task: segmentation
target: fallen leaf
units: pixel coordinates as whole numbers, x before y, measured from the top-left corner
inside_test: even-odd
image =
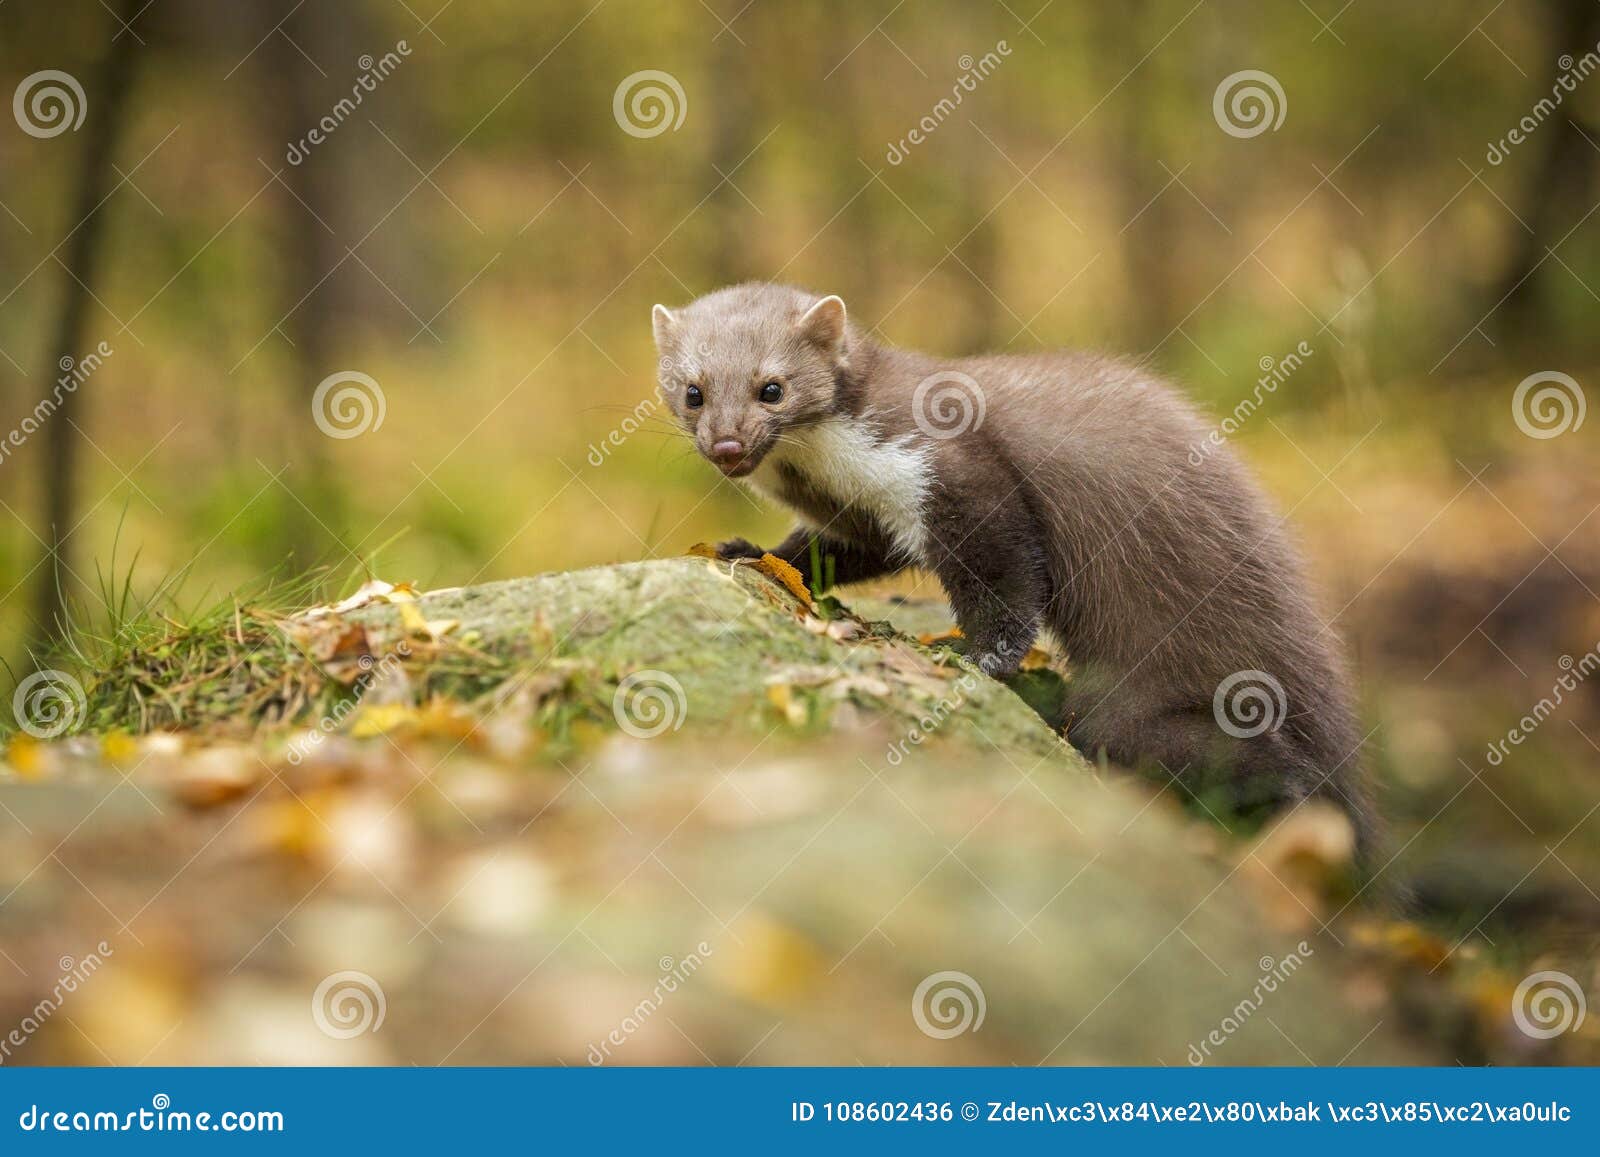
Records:
[[[722,558],[713,543],[700,542],[692,545],[686,553],[690,556],[719,560]]]
[[[379,579],[373,579],[364,583],[350,596],[336,603],[320,605],[302,610],[292,617],[296,619],[305,620],[332,615],[340,615],[374,604],[415,602],[419,596],[412,584],[406,581],[395,585]]]
[[[140,743],[125,731],[118,729],[106,733],[101,739],[100,744],[102,757],[109,764],[120,767],[133,763],[139,753]]]
[[[479,716],[455,700],[437,696],[425,703],[416,716],[414,721],[419,735],[425,738],[460,740],[479,737],[480,721]]]
[[[1020,662],[1020,670],[1034,670],[1046,668],[1050,665],[1052,657],[1048,651],[1038,647],[1032,647]]]
[[[790,725],[798,727],[805,724],[810,715],[806,703],[794,693],[792,684],[779,682],[768,684],[766,694],[769,701],[785,718]]]
[[[765,554],[755,563],[756,569],[780,582],[808,608],[812,605],[812,596],[798,570],[787,562],[769,552]]]
[[[353,594],[335,604],[324,604],[307,608],[299,612],[293,617],[299,619],[311,619],[331,615],[343,614],[370,604],[387,595],[394,590],[394,585],[375,579],[362,584]]]
[[[753,914],[737,923],[725,945],[711,959],[711,973],[722,986],[752,1001],[781,1008],[795,1003],[815,987],[823,975],[823,959],[814,942],[794,928],[767,915]]]
[[[887,683],[880,679],[867,675],[859,674],[845,676],[832,681],[827,685],[826,692],[829,698],[842,699],[858,691],[871,698],[886,699],[891,696],[891,689]]]
[[[418,710],[410,704],[364,704],[358,710],[348,729],[348,734],[354,738],[370,738],[382,735],[404,726],[418,724],[420,717]]]
[[[248,747],[229,745],[201,749],[177,762],[171,784],[172,793],[183,802],[195,807],[215,806],[238,797],[259,781],[265,769],[257,756]]]
[[[328,826],[319,813],[331,810],[334,798],[328,788],[304,791],[296,796],[272,799],[265,804],[247,811],[256,841],[265,848],[298,858],[312,858],[326,848],[329,842]]]
[[[1451,954],[1450,946],[1440,937],[1407,920],[1359,921],[1352,928],[1352,942],[1390,960],[1432,973],[1448,961]]]
[[[849,641],[860,637],[866,632],[860,623],[852,619],[839,618],[828,621],[825,632],[828,637],[837,641]]]
[[[395,605],[403,627],[409,635],[429,635],[426,618],[413,600],[404,600]]]
[[[1247,853],[1242,875],[1253,884],[1275,925],[1290,930],[1302,930],[1314,924],[1346,881],[1355,854],[1355,832],[1349,817],[1334,804],[1315,801],[1301,805],[1268,828]]]
[[[311,620],[291,619],[283,623],[285,631],[306,656],[315,662],[333,678],[347,685],[354,683],[370,667],[374,657],[372,645],[364,626],[347,622],[336,616],[323,616]]]
[[[45,756],[45,746],[27,735],[18,734],[10,739],[6,752],[6,761],[19,778],[26,781],[36,781],[45,777],[49,771],[49,763]]]

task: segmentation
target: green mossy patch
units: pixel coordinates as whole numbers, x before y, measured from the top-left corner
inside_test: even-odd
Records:
[[[362,677],[392,657],[413,703],[441,696],[488,709],[520,693],[532,698],[544,721],[586,718],[607,727],[617,725],[618,689],[629,678],[667,677],[684,723],[698,730],[827,730],[836,723],[881,724],[897,742],[919,744],[931,736],[1086,766],[1047,725],[1061,677],[1047,668],[1026,672],[1008,687],[983,676],[950,653],[930,650],[886,620],[848,614],[820,618],[789,590],[753,566],[692,557],[592,568],[420,594],[409,607],[383,602],[313,618],[242,606],[192,626],[177,625],[111,656],[86,678],[88,707],[79,730],[95,732],[182,729],[237,734],[295,725],[324,716],[363,690]],[[896,608],[876,603],[864,608],[872,614]],[[434,626],[438,634],[417,631],[419,620]]]

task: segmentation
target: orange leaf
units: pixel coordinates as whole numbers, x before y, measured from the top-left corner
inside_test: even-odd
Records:
[[[1049,667],[1051,660],[1050,652],[1038,647],[1032,647],[1022,660],[1020,666],[1022,670],[1035,670]]]
[[[812,606],[812,597],[798,570],[787,562],[769,552],[764,554],[756,564],[757,569],[780,582],[807,607]]]

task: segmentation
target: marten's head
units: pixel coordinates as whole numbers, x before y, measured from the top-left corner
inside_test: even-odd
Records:
[[[658,304],[653,311],[654,336],[660,356],[660,384],[663,396],[693,438],[700,453],[730,478],[751,473],[785,433],[839,412],[840,378],[847,364],[849,342],[844,302],[837,296],[822,297],[778,285],[742,285],[712,293],[674,311]]]

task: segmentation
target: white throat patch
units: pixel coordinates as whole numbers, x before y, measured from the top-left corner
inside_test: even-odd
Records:
[[[913,434],[886,442],[878,439],[868,425],[858,418],[833,417],[786,435],[748,479],[763,495],[781,502],[781,488],[777,467],[780,462],[803,474],[811,485],[844,505],[867,512],[890,537],[902,561],[923,562],[927,535],[924,523],[925,504],[932,484],[931,446],[915,444]]]

